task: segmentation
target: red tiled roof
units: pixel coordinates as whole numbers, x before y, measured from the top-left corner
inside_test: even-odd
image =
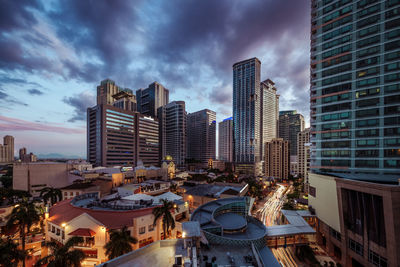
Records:
[[[68,235],[79,236],[83,236],[88,237],[95,236],[96,234],[96,232],[91,229],[87,228],[79,228],[74,231],[68,234]]]
[[[84,213],[86,213],[92,217],[96,220],[102,223],[108,229],[118,229],[124,226],[133,226],[133,218],[135,218],[150,214],[151,214],[154,207],[147,208],[136,210],[121,211],[99,210],[93,210],[93,209],[77,207],[70,204],[72,199],[68,199],[57,203],[50,208],[49,221],[55,224],[60,225],[68,222]]]

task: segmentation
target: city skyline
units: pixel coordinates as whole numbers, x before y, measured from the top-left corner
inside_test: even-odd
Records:
[[[5,2],[3,10],[7,10],[0,25],[4,34],[0,40],[4,49],[0,55],[0,130],[3,135],[15,136],[15,149],[26,147],[37,155],[61,152],[68,156],[86,157],[86,108],[95,105],[96,87],[101,80],[110,78],[123,87],[127,87],[135,91],[157,81],[170,90],[170,101],[185,100],[188,114],[206,108],[217,111],[217,122],[231,116],[232,90],[231,70],[233,63],[256,56],[263,62],[270,62],[262,69],[261,80],[271,78],[276,84],[281,96],[280,106],[282,110],[296,109],[303,114],[308,122],[308,107],[302,104],[308,99],[309,63],[309,5],[307,1],[286,2],[248,3],[222,1],[218,3],[205,1],[200,5],[191,2],[179,4],[181,11],[176,11],[174,7],[141,2],[134,4],[115,2],[111,7],[102,2],[92,11],[88,3],[73,2],[61,3],[55,1],[51,5],[42,3],[21,3]],[[162,11],[164,16],[157,20],[150,21],[147,16]],[[278,10],[287,14],[290,20],[282,21],[277,18]],[[205,24],[199,19],[206,14],[210,23]],[[188,21],[187,25],[181,24],[181,20]],[[79,25],[79,30],[71,31]],[[245,24],[242,19],[247,16]]]

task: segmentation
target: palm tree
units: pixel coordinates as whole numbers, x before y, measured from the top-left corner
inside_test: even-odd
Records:
[[[50,200],[51,206],[55,204],[58,201],[62,200],[62,193],[60,189],[51,187],[46,187],[40,190],[40,198],[41,196],[47,205],[48,200]]]
[[[157,207],[153,209],[154,220],[153,225],[155,226],[160,218],[162,218],[162,222],[164,234],[164,235],[165,240],[168,236],[168,233],[169,229],[173,230],[175,227],[175,221],[173,216],[172,215],[171,210],[178,209],[174,203],[165,199],[161,199],[162,203],[162,205]]]
[[[106,250],[106,255],[111,259],[118,257],[122,255],[131,251],[132,251],[132,244],[136,244],[137,243],[137,239],[131,236],[129,231],[128,231],[126,226],[124,226],[121,230],[121,231],[116,230],[112,230],[110,233],[110,239],[106,244],[104,247]]]
[[[20,261],[24,261],[28,254],[24,251],[19,249],[17,244],[12,240],[9,238],[5,239],[7,240],[0,239],[0,266],[4,266],[17,267]]]
[[[21,240],[22,246],[22,251],[26,252],[25,251],[25,241],[26,235],[30,233],[31,226],[36,223],[40,221],[40,216],[36,207],[34,203],[30,202],[25,199],[14,207],[11,213],[8,217],[9,218],[6,225],[9,229],[13,227],[17,226]],[[23,261],[23,266],[25,266],[25,261]]]
[[[85,253],[81,250],[77,249],[73,249],[73,247],[83,242],[83,238],[76,236],[67,240],[64,245],[60,245],[60,243],[54,241],[46,242],[45,245],[46,247],[50,248],[52,253],[36,262],[35,267],[38,267],[47,264],[48,267],[70,267],[68,266],[80,267],[82,262],[86,257]]]

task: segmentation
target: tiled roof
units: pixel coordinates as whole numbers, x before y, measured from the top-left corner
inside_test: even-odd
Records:
[[[60,225],[65,222],[66,223],[79,216],[84,213],[88,214],[96,220],[103,224],[108,229],[117,229],[121,228],[125,225],[129,227],[133,225],[133,218],[135,218],[151,214],[154,207],[146,208],[135,210],[120,211],[100,210],[96,210],[88,208],[84,208],[78,207],[71,205],[71,199],[70,199],[59,202],[50,208],[49,221],[55,224]]]
[[[96,234],[96,232],[91,229],[87,228],[79,228],[74,231],[68,234],[68,235],[79,236],[83,236],[88,237],[95,236]]]

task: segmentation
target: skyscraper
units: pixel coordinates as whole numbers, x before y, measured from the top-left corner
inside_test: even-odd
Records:
[[[159,83],[157,82],[153,82],[145,89],[139,89],[136,91],[137,105],[137,110],[144,115],[151,116],[155,118],[157,117],[157,109],[160,107],[165,105],[169,103],[169,90]]]
[[[164,106],[158,108],[157,115],[158,113],[159,125],[160,147],[160,160],[164,159],[168,155],[172,157],[174,162],[178,166],[184,166],[187,152],[186,139],[186,133],[187,129],[186,125],[187,121],[187,114],[185,108],[185,101],[174,101]]]
[[[312,23],[311,64],[311,139],[313,144],[311,162],[313,172],[347,173],[356,176],[378,177],[383,181],[396,181],[400,170],[399,148],[400,102],[400,25],[398,1],[388,1],[340,1],[331,5],[329,1],[319,1],[314,3],[319,6],[314,9]]]
[[[290,142],[290,156],[297,156],[297,137],[298,133],[304,130],[305,126],[304,118],[302,114],[298,114],[296,110],[292,110],[288,111],[279,111],[279,137]]]
[[[256,58],[246,60],[233,64],[233,116],[234,138],[234,162],[237,164],[249,165],[250,168],[261,161],[261,115],[261,101],[260,78],[261,64],[260,60]]]
[[[335,255],[343,266],[400,266],[400,230],[398,204],[400,200],[400,188],[398,184],[400,169],[400,119],[399,115],[400,91],[400,0],[346,0],[338,1],[312,1],[311,20],[311,84],[310,88],[311,106],[311,125],[310,140],[312,144],[309,180],[309,205],[318,218],[317,240],[330,254]]]
[[[297,163],[298,161],[297,168],[298,168],[297,173],[299,175],[304,179],[305,191],[308,191],[308,175],[310,163],[310,129],[308,128],[298,133],[297,138]]]
[[[187,158],[202,162],[208,162],[209,158],[210,159],[216,160],[216,112],[212,111],[208,109],[204,109],[187,115]]]
[[[3,139],[3,145],[0,144],[0,162],[13,162],[14,160],[14,138],[13,136],[6,135]]]
[[[149,116],[145,116],[139,113],[135,113],[136,121],[135,123],[136,127],[136,153],[136,161],[141,160],[145,166],[159,166],[159,124],[158,120],[153,118]]]
[[[278,131],[279,109],[279,95],[277,95],[277,90],[274,82],[269,79],[261,82],[260,88],[261,96],[261,120],[261,150],[262,154],[261,159],[264,160],[264,146],[266,142],[270,142],[274,138],[278,138]]]
[[[218,127],[219,136],[218,137],[218,154],[219,160],[221,160],[227,162],[232,162],[233,160],[233,121],[232,117],[225,119],[221,122],[219,122]]]
[[[136,98],[133,94],[132,90],[128,88],[123,88],[115,84],[115,81],[108,79],[104,79],[97,88],[97,105],[103,104],[112,105],[116,104],[117,106],[126,110],[136,111]]]
[[[279,179],[287,179],[289,174],[290,163],[289,148],[290,147],[289,142],[281,138],[275,138],[270,141],[265,143],[265,163],[264,161],[265,169],[265,175],[269,177],[273,177]]]

